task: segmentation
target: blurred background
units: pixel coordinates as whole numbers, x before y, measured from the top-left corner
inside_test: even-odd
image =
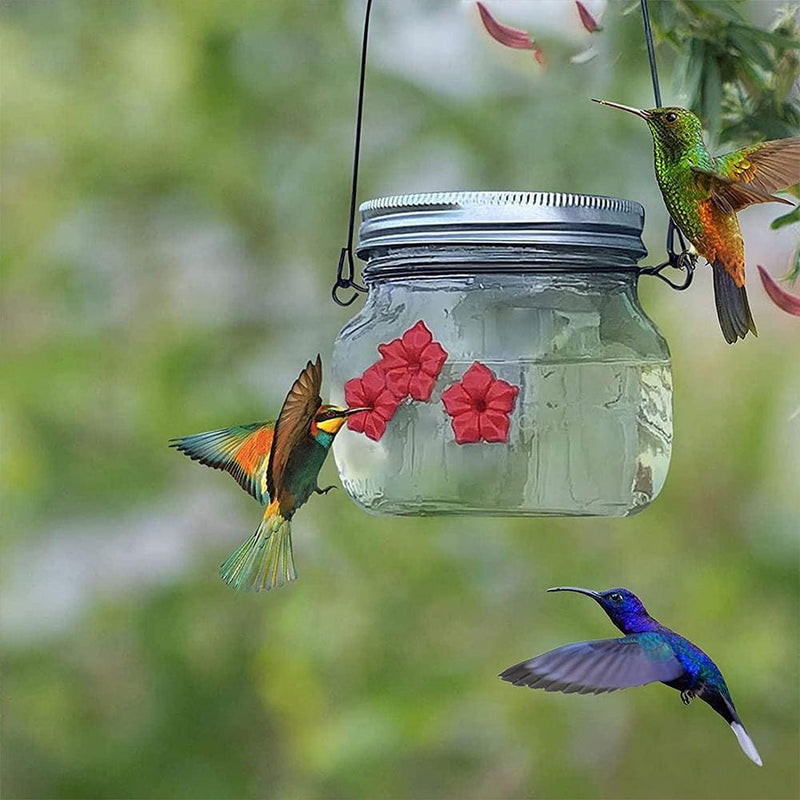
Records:
[[[40,2],[7,1],[2,4],[2,498],[2,795],[11,798],[325,798],[793,798],[799,794],[799,566],[800,340],[798,322],[769,303],[752,268],[760,262],[776,277],[787,272],[798,228],[768,229],[779,210],[765,205],[742,213],[758,337],[727,347],[715,322],[709,270],[703,266],[687,294],[643,280],[641,301],[671,344],[675,387],[675,440],[665,491],[644,515],[623,520],[373,518],[360,513],[342,490],[312,500],[295,522],[299,582],[264,596],[237,596],[218,579],[218,565],[256,526],[261,511],[227,476],[191,463],[165,446],[169,437],[273,416],[301,365],[319,351],[328,360],[334,336],[356,309],[340,309],[328,297],[346,228],[362,3],[348,0]],[[667,219],[653,178],[650,136],[641,121],[587,102],[594,95],[641,107],[653,105],[639,15],[610,3],[592,61],[571,63],[590,43],[571,2],[491,1],[498,19],[531,30],[546,50],[546,70],[527,52],[505,50],[482,31],[474,4],[457,0],[377,0],[373,19],[359,200],[392,193],[469,188],[573,191],[627,197],[644,203],[650,263],[661,259]],[[726,724],[700,701],[684,709],[676,693],[660,685],[598,697],[552,695],[513,688],[496,677],[508,665],[566,642],[615,634],[602,612],[587,598],[543,593],[556,584],[633,588],[654,615],[703,646],[718,663],[766,766],[759,770],[743,755]],[[665,100],[680,104],[670,49],[659,54]],[[742,14],[767,27],[779,4],[743,3]],[[332,458],[322,472],[321,486],[336,480]]]

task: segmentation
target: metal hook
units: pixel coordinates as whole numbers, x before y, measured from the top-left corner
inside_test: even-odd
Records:
[[[697,260],[697,255],[689,251],[687,244],[681,232],[677,227],[672,219],[670,219],[667,236],[667,248],[668,260],[656,266],[640,268],[639,275],[651,275],[658,278],[677,291],[685,291],[692,283]],[[679,284],[674,282],[661,273],[667,266],[684,271],[686,276],[683,282]],[[681,247],[681,252],[676,252],[674,245],[674,239],[677,234]]]
[[[346,247],[341,250],[337,271],[337,277],[331,291],[332,298],[337,305],[344,307],[351,305],[357,298],[359,292],[366,292],[367,288],[354,281],[354,265],[350,248]],[[344,300],[339,297],[339,291],[348,289],[353,289],[353,294],[349,299]],[[345,264],[347,264],[347,276],[344,275]]]

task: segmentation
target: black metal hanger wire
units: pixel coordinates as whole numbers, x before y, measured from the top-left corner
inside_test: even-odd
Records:
[[[356,281],[353,251],[353,240],[355,229],[356,206],[362,127],[369,25],[373,0],[367,0],[364,19],[359,78],[350,204],[346,245],[341,249],[337,270],[337,277],[331,291],[332,298],[339,306],[350,306],[357,298],[359,293],[365,293],[368,289]],[[639,275],[654,275],[678,291],[688,289],[692,282],[697,257],[691,253],[681,232],[670,217],[666,244],[667,262],[651,267],[641,267]],[[647,0],[640,0],[646,42],[656,107],[661,107],[662,103]],[[667,266],[686,271],[684,283],[676,284],[661,273]],[[340,291],[352,291],[351,297],[344,299],[340,296]],[[675,244],[676,233],[681,251],[676,251]]]

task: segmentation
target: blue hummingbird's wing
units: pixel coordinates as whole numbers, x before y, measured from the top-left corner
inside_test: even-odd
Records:
[[[665,640],[657,633],[649,632],[626,636],[622,638],[591,641],[568,644],[508,668],[499,677],[513,684],[566,693],[598,694],[660,681],[664,682],[674,680],[683,674],[684,669]]]

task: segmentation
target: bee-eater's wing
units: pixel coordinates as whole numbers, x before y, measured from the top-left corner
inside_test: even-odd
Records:
[[[716,170],[723,175],[744,184],[764,195],[770,195],[774,192],[788,187],[800,181],[800,136],[759,143],[716,158]]]
[[[169,445],[184,453],[192,459],[210,467],[228,471],[243,488],[263,505],[269,500],[266,477],[268,460],[273,440],[274,422],[261,422],[247,425],[229,427],[170,440]]]
[[[270,496],[274,499],[280,499],[280,490],[284,483],[285,471],[292,451],[309,432],[312,419],[322,403],[320,394],[322,381],[322,367],[321,358],[318,354],[315,364],[309,361],[291,388],[285,400],[275,425],[275,434],[270,456],[267,474],[267,483]]]
[[[727,213],[736,212],[747,206],[758,203],[777,202],[792,205],[790,201],[777,196],[762,192],[752,186],[745,183],[699,167],[691,167],[693,172],[700,186],[710,193],[711,200],[723,211]]]
[[[642,633],[619,638],[568,644],[508,668],[499,677],[513,684],[566,693],[597,694],[659,681],[671,681],[683,674],[684,669],[667,643],[657,633]]]

